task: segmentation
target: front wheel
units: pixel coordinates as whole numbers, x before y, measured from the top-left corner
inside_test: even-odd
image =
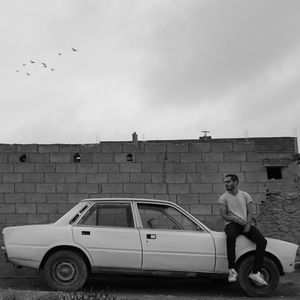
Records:
[[[47,260],[44,267],[44,275],[45,279],[48,284],[52,289],[67,292],[77,291],[83,286],[86,281],[88,273],[87,267],[84,261],[81,256],[76,253],[72,251],[66,250],[62,250],[64,251],[59,251],[51,255]]]
[[[264,276],[264,280],[268,282],[268,286],[263,286],[256,284],[248,277],[252,270],[253,265],[254,261],[254,256],[250,256],[243,260],[240,265],[238,271],[239,275],[238,277],[238,281],[241,287],[246,293],[247,295],[252,296],[269,296],[274,292],[278,285],[280,276],[279,271],[276,265],[270,258],[266,257],[265,256],[263,266],[260,272]]]

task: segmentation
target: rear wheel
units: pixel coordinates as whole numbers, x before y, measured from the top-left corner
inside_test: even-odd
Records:
[[[266,257],[264,259],[264,263],[262,268],[260,272],[264,278],[264,280],[268,282],[268,286],[262,286],[255,283],[248,277],[252,270],[253,265],[254,261],[254,256],[251,256],[244,259],[241,263],[238,271],[239,275],[238,277],[238,281],[241,287],[246,293],[247,295],[252,296],[269,296],[274,292],[278,285],[280,276],[279,271],[276,265],[270,258]]]
[[[72,251],[66,250],[62,250],[64,251],[59,251],[51,255],[47,260],[44,267],[44,275],[45,279],[50,287],[55,290],[64,291],[74,291],[79,290],[83,286],[86,281],[88,273],[87,267],[82,257],[78,254]]]

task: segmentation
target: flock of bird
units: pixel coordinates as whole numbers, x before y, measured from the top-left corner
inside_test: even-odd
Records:
[[[55,68],[51,67],[46,63],[44,62],[42,62],[40,63],[43,68],[48,69],[52,72],[56,71],[55,70]],[[22,66],[23,68],[27,66],[32,64],[36,64],[37,62],[35,60],[31,60],[31,58],[27,64],[27,62],[22,64]],[[24,73],[28,76],[31,76],[31,72],[30,74],[28,70],[27,69]],[[78,50],[76,48],[72,48],[72,52],[77,52]],[[57,52],[58,56],[60,56],[64,54],[61,52]],[[17,69],[16,72],[19,73],[23,71],[21,69]]]

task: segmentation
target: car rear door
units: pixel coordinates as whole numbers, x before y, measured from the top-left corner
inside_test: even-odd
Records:
[[[141,243],[138,230],[135,226],[132,210],[132,205],[130,202],[110,203],[96,203],[88,209],[88,210],[73,227],[73,235],[75,243],[79,244],[87,250],[91,256],[95,267],[130,268],[141,268],[142,254]]]
[[[153,204],[138,203],[138,209],[142,225],[140,232],[143,250],[143,261],[142,268],[146,270],[180,271],[189,272],[210,272],[214,270],[215,264],[215,249],[213,239],[209,232],[201,228],[184,214],[172,206]]]

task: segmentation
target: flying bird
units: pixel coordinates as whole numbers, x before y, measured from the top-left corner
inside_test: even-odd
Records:
[[[20,72],[20,70],[16,70],[16,72]]]
[[[63,55],[61,54],[63,53],[58,53],[59,56]]]
[[[42,63],[43,67],[47,68],[47,64],[46,63]]]
[[[55,69],[53,68],[51,68],[51,71],[55,71]]]
[[[77,49],[73,48],[72,49],[74,52],[79,51]]]
[[[26,63],[23,63],[23,66],[26,66]]]
[[[36,62],[31,60],[30,61],[32,64]]]
[[[31,74],[27,72],[26,73],[27,76],[31,76]]]

